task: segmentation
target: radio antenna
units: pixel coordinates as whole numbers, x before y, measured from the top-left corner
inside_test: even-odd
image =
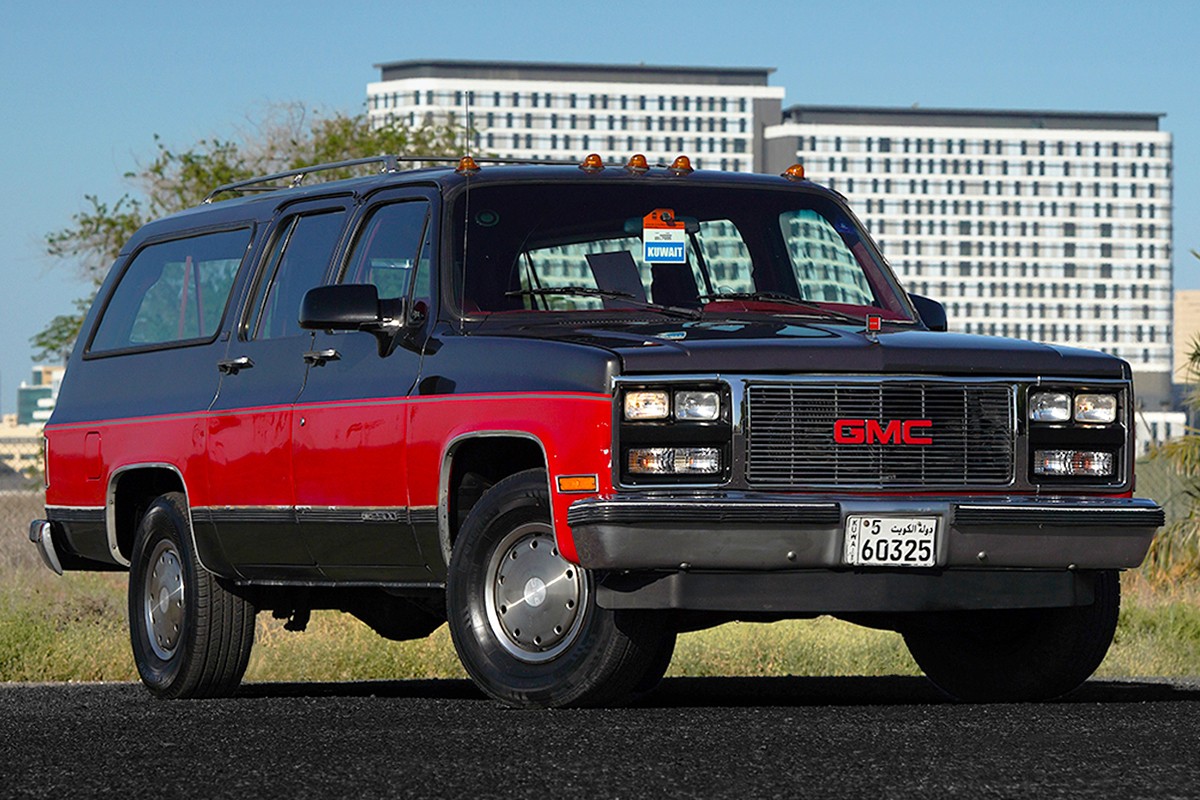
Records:
[[[473,92],[470,90],[463,91],[463,109],[464,131],[464,154],[467,156],[472,156],[471,147],[471,126],[470,103]]]
[[[466,183],[463,200],[464,211],[463,220],[462,267],[460,283],[459,326],[459,335],[465,335],[465,319],[468,243],[468,232],[470,221],[470,202],[471,174],[465,174]],[[470,110],[471,90],[467,89],[463,93],[464,154],[468,158],[472,156],[471,149]]]

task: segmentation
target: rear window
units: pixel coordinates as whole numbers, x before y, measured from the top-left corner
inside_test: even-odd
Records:
[[[251,230],[243,229],[202,235],[149,245],[138,252],[123,273],[106,306],[89,348],[90,354],[211,340],[218,334],[235,278],[250,241]]]

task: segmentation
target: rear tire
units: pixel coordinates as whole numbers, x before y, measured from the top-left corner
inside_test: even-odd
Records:
[[[1021,702],[1053,699],[1074,689],[1088,679],[1102,661],[1113,639],[1120,605],[1120,585],[1117,571],[1105,571],[1096,573],[1094,602],[1087,606],[1047,609],[952,612],[940,616],[936,623],[903,631],[907,648],[929,679],[951,697],[968,702]]]
[[[217,578],[202,567],[194,547],[185,496],[180,493],[168,493],[153,501],[141,519],[132,551],[128,598],[131,643],[137,669],[145,686],[156,696],[170,699],[227,696],[237,688],[247,667],[255,630],[255,607],[227,590]]]
[[[476,684],[492,698],[515,708],[607,705],[622,702],[660,678],[669,660],[668,644],[673,646],[674,634],[666,628],[664,616],[643,612],[617,612],[596,606],[594,575],[560,557],[552,531],[547,474],[541,470],[529,470],[509,477],[490,488],[470,512],[454,545],[449,567],[447,598],[448,625],[460,660]]]

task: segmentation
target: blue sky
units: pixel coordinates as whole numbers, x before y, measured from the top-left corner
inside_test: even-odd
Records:
[[[0,194],[0,282],[0,410],[14,411],[17,383],[29,379],[30,336],[87,290],[68,265],[52,263],[43,253],[44,234],[66,226],[90,193],[112,202],[128,189],[121,176],[152,156],[156,133],[170,146],[185,147],[204,137],[232,137],[254,112],[272,103],[299,100],[320,108],[353,112],[362,109],[367,82],[378,78],[375,63],[418,58],[484,59],[777,68],[771,83],[787,88],[787,103],[1160,113],[1175,142],[1175,263],[1177,288],[1200,288],[1200,262],[1187,253],[1200,245],[1200,5],[1193,0],[977,3],[960,0],[896,3],[854,1],[733,3],[723,0],[665,4],[611,0],[602,4],[513,2],[227,2],[56,2],[7,4],[0,33],[0,172],[7,184]]]

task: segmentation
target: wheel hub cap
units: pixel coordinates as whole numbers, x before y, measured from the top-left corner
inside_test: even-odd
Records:
[[[184,588],[182,563],[178,552],[172,543],[164,541],[157,545],[150,558],[150,568],[144,580],[143,604],[145,628],[151,649],[161,659],[168,660],[174,656],[182,633],[184,617]]]
[[[531,523],[518,528],[506,536],[494,552],[488,573],[489,583],[486,599],[488,621],[501,645],[514,656],[529,662],[547,661],[561,654],[574,640],[582,623],[587,591],[587,580],[578,567],[560,556],[550,527],[543,523]]]

